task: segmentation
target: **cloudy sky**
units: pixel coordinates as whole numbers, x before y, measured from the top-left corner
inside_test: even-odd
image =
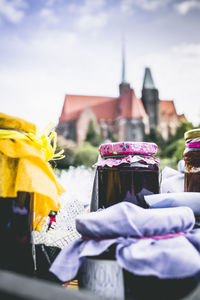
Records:
[[[150,67],[152,72],[155,84],[159,91],[160,99],[174,99],[178,113],[185,113],[186,117],[195,124],[200,124],[200,0],[0,0],[0,94],[1,112],[21,117],[35,123],[42,129],[51,121],[57,122],[63,105],[64,97],[66,93],[89,95],[118,96],[118,86],[121,80],[121,58],[122,36],[125,40],[126,56],[126,78],[134,89],[138,97],[140,97],[145,67]]]

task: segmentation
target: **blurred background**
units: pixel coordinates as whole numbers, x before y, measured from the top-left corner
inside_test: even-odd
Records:
[[[85,165],[90,168],[97,159],[99,144],[106,141],[131,140],[144,140],[158,142],[161,166],[168,165],[176,168],[177,162],[181,159],[184,148],[183,134],[187,130],[199,126],[200,120],[200,34],[200,0],[0,0],[0,86],[1,112],[26,119],[42,129],[51,121],[55,122],[59,138],[59,147],[65,149],[66,159],[57,162],[56,168],[67,169],[71,166]]]

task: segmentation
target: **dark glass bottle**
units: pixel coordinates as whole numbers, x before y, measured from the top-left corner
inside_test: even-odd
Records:
[[[187,192],[200,192],[200,129],[195,129],[193,130],[187,131],[185,134],[186,147],[184,152],[183,155],[185,163],[185,168],[184,187],[184,191]]]
[[[146,207],[145,203],[141,200],[143,199],[139,197],[136,197],[142,193],[159,193],[159,183],[158,174],[159,170],[158,165],[148,165],[140,163],[134,163],[130,164],[124,164],[114,167],[98,167],[98,174],[99,196],[99,208],[105,208],[114,204],[118,203],[122,201],[128,201],[137,204],[141,206]]]
[[[123,201],[127,201],[146,208],[147,206],[144,200],[144,195],[159,193],[159,168],[158,161],[154,158],[157,150],[157,145],[152,143],[134,142],[119,142],[121,143],[104,144],[99,147],[101,156],[96,165],[97,169],[94,185],[91,206],[91,211],[95,211],[99,208],[105,208]]]
[[[0,198],[0,203],[2,211],[2,217],[0,223],[1,224],[0,229],[1,244],[0,255],[0,268],[9,270],[29,275],[33,275],[34,269],[32,254],[32,249],[30,233],[30,194],[25,192],[18,192],[17,198]]]

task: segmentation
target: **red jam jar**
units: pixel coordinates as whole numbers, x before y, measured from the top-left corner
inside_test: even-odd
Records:
[[[95,210],[99,208],[105,208],[122,201],[128,201],[143,207],[148,207],[144,201],[144,195],[159,193],[159,161],[155,156],[157,152],[157,145],[153,143],[139,142],[116,142],[118,143],[102,144],[99,148],[100,155],[98,161],[95,165],[97,169],[97,188],[98,192],[96,205],[91,205],[91,210]]]
[[[184,139],[185,137],[185,149],[183,155],[185,163],[185,168],[184,187],[184,191],[187,192],[200,192],[200,128],[191,130],[185,132]]]

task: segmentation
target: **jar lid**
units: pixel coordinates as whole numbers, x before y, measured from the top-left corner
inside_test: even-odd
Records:
[[[200,128],[196,128],[198,129],[193,129],[186,132],[185,131],[184,138],[185,140],[190,139],[191,139],[195,138],[200,137]]]
[[[99,150],[101,157],[116,156],[133,155],[137,154],[142,155],[149,155],[154,156],[156,155],[158,146],[154,143],[142,142],[118,142],[116,143],[108,143],[100,145]]]

